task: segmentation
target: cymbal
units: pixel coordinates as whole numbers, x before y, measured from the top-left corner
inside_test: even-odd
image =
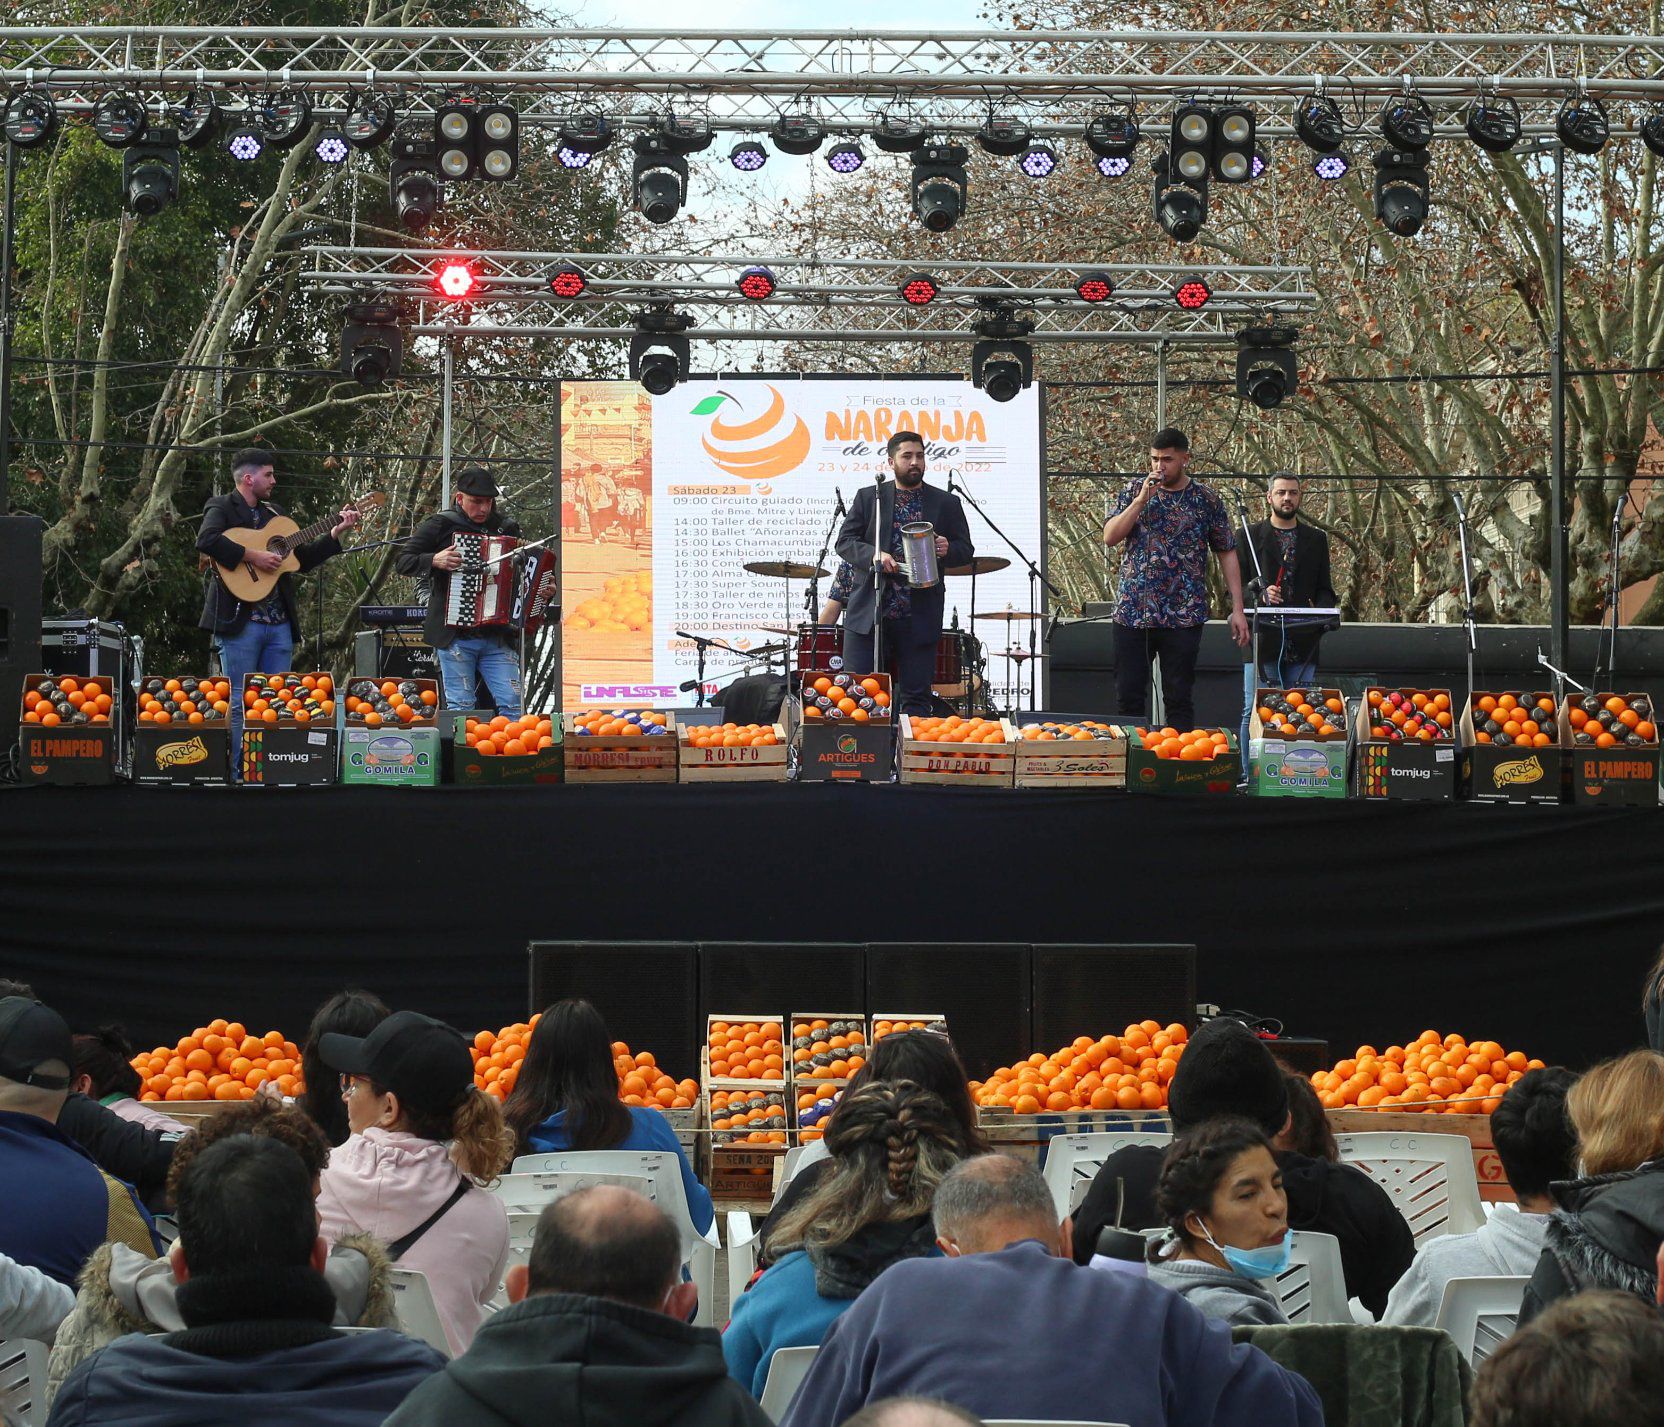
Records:
[[[1053,656],[1043,653],[1030,653],[1026,651],[991,651],[995,657],[999,657],[1008,660],[1021,662],[1032,659],[1045,659]]]
[[[1042,614],[1032,612],[1016,611],[1010,609],[993,612],[974,612],[972,618],[978,620],[1009,621],[1038,620],[1046,617]]]
[[[792,579],[807,579],[827,577],[831,573],[812,564],[783,561],[758,561],[744,563],[743,568],[750,573],[766,577]]]
[[[796,636],[797,630],[793,628],[772,626],[758,626],[756,631],[761,633],[787,636]]]
[[[974,557],[969,563],[944,569],[941,573],[951,576],[972,576],[990,574],[1009,567],[1012,562],[1007,558],[995,555]]]

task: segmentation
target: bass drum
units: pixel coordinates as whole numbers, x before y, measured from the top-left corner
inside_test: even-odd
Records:
[[[970,690],[972,676],[976,662],[976,644],[967,630],[945,630],[939,637],[932,687],[933,692],[946,698],[955,699],[963,698]]]
[[[837,670],[842,668],[843,640],[843,629],[841,625],[827,625],[803,623],[797,626],[796,643],[796,672]]]

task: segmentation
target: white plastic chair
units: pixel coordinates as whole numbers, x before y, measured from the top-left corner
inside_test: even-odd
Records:
[[[1276,1279],[1275,1292],[1291,1325],[1353,1322],[1348,1302],[1338,1242],[1333,1235],[1304,1231],[1290,1231],[1291,1266]]]
[[[1513,1334],[1529,1278],[1522,1276],[1452,1278],[1446,1284],[1434,1326],[1445,1331],[1452,1337],[1463,1356],[1476,1368],[1505,1340]]]
[[[1336,1135],[1341,1160],[1365,1172],[1386,1190],[1410,1227],[1417,1247],[1436,1236],[1474,1232],[1486,1222],[1474,1166],[1472,1141],[1463,1136],[1434,1133],[1376,1131]]]
[[[395,1267],[390,1271],[390,1287],[394,1293],[396,1318],[401,1331],[427,1343],[449,1359],[451,1352],[426,1275],[420,1271]]]
[[[726,1216],[727,1270],[730,1316],[756,1271],[758,1248],[757,1230],[748,1211],[728,1211]]]
[[[608,1150],[604,1151],[561,1151],[517,1158],[507,1179],[516,1179],[519,1173],[571,1173],[646,1176],[652,1180],[654,1190],[647,1196],[669,1215],[681,1234],[693,1280],[698,1288],[697,1326],[712,1326],[715,1315],[715,1261],[719,1243],[714,1222],[703,1234],[693,1226],[678,1155],[667,1151]]]
[[[0,1340],[0,1420],[9,1425],[14,1422],[20,1427],[42,1427],[47,1417],[44,1395],[47,1374],[49,1350],[47,1344],[31,1339],[16,1338]]]
[[[824,1136],[805,1144],[788,1149],[783,1158],[780,1183],[782,1187],[797,1174],[810,1165],[829,1157]]]
[[[1125,1130],[1056,1136],[1047,1142],[1043,1175],[1052,1192],[1060,1217],[1070,1215],[1078,1208],[1098,1170],[1111,1154],[1123,1148],[1135,1146],[1165,1147],[1174,1138],[1170,1132]]]
[[[778,1348],[772,1356],[760,1401],[763,1412],[775,1422],[779,1422],[788,1409],[798,1388],[809,1372],[818,1349],[814,1346]]]

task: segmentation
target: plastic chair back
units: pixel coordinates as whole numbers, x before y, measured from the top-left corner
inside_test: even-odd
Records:
[[[426,1275],[420,1271],[395,1267],[391,1269],[390,1284],[395,1300],[395,1310],[400,1330],[427,1343],[448,1358],[452,1354]]]
[[[1386,1190],[1410,1227],[1417,1247],[1435,1236],[1473,1232],[1482,1226],[1485,1218],[1474,1165],[1472,1142],[1463,1136],[1434,1133],[1352,1132],[1335,1136],[1341,1160],[1365,1172]]]
[[[1349,1323],[1353,1322],[1346,1293],[1338,1240],[1332,1235],[1303,1231],[1291,1231],[1291,1260],[1289,1268],[1276,1279],[1275,1291],[1290,1324]]]
[[[798,1173],[809,1165],[829,1157],[829,1153],[823,1136],[806,1144],[788,1149],[783,1159],[781,1170],[781,1182],[782,1187]]]
[[[1098,1170],[1111,1154],[1123,1148],[1134,1146],[1165,1147],[1174,1138],[1170,1132],[1125,1130],[1055,1136],[1047,1142],[1044,1177],[1052,1192],[1060,1217],[1070,1215],[1078,1208]]]
[[[30,1339],[14,1338],[0,1341],[0,1421],[10,1426],[15,1422],[18,1427],[42,1427],[48,1415],[44,1399],[49,1351],[45,1343]]]
[[[1515,1331],[1523,1298],[1529,1279],[1523,1276],[1489,1276],[1450,1279],[1446,1284],[1434,1326],[1447,1332],[1454,1340],[1463,1356],[1475,1368]]]
[[[771,1359],[760,1403],[764,1413],[777,1423],[785,1415],[798,1388],[809,1372],[818,1349],[814,1346],[777,1348]]]

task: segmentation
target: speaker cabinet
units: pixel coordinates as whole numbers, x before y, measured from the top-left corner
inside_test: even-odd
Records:
[[[692,942],[531,942],[529,946],[530,1015],[559,1000],[582,997],[596,1005],[615,1039],[625,1041],[634,1052],[650,1050],[677,1079],[698,1077],[697,1048],[704,1034],[697,1007],[697,946]]]
[[[1034,1049],[1050,1052],[1080,1036],[1118,1033],[1129,1024],[1147,1019],[1195,1026],[1196,948],[1192,945],[1036,944],[1033,949],[1033,1021]]]
[[[899,1012],[946,1013],[950,1032],[971,1079],[985,1079],[994,1069],[1028,1053],[1031,1046],[1031,955],[1027,944],[875,943],[867,947],[866,1003],[869,1015]]]
[[[797,1011],[864,1011],[864,949],[860,944],[838,943],[704,942],[699,948],[699,1038],[702,1042],[705,1017],[733,1012],[775,1014],[785,1018]]]
[[[10,746],[17,736],[24,679],[41,668],[42,579],[42,522],[34,516],[0,516],[0,753]]]

